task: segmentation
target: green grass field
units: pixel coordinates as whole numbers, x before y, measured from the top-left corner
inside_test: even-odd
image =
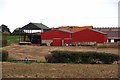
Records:
[[[8,45],[15,43],[18,43],[19,41],[19,36],[11,35],[9,36],[7,36]]]
[[[19,41],[19,36],[11,35],[10,35],[6,37],[7,41],[7,45],[14,44],[14,43],[18,43]],[[0,37],[0,42],[2,46],[2,39],[4,39],[4,38],[1,34]]]

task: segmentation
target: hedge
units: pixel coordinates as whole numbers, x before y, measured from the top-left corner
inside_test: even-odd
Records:
[[[0,53],[0,61],[7,61],[8,59],[8,52],[4,50],[1,50]]]
[[[66,51],[52,51],[51,54],[46,55],[45,58],[48,63],[76,63],[91,64],[98,64],[96,63],[110,64],[114,62],[114,61],[118,61],[119,60],[119,56],[115,54],[108,53],[94,52],[80,52]]]

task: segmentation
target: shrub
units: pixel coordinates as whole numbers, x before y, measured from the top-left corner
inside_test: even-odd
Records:
[[[0,52],[0,61],[7,61],[8,59],[8,52],[4,50],[3,50],[1,51]]]
[[[76,63],[91,64],[95,64],[99,63],[110,64],[114,62],[114,61],[118,61],[119,60],[119,56],[114,54],[109,53],[105,53],[91,52],[79,52],[65,51],[52,51],[51,54],[50,54],[46,56],[45,57],[46,61],[50,63]]]
[[[51,54],[49,54],[45,56],[46,61],[50,63],[54,62],[53,58]]]
[[[114,61],[118,61],[119,60],[119,56],[114,54],[107,53],[103,53],[100,58],[101,61],[106,64],[110,64],[114,62]]]

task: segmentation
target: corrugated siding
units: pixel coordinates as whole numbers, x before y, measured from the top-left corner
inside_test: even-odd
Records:
[[[107,41],[106,38],[107,40],[107,36],[98,32],[92,31],[94,30],[87,29],[82,31],[77,32],[72,35],[72,42],[92,42],[103,43]]]
[[[41,34],[42,41],[43,40],[52,40],[54,38],[60,38],[62,39],[66,38],[70,38],[70,33],[65,32],[58,30],[50,30],[52,31],[48,31]]]
[[[66,44],[70,45],[72,42],[72,38],[65,38],[64,40],[64,44]]]
[[[56,38],[58,39],[53,39],[53,46],[62,46],[62,39],[60,38]]]

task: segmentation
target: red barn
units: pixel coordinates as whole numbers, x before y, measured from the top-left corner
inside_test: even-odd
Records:
[[[66,30],[60,30],[54,29],[56,30],[52,30],[45,32],[41,33],[41,37],[42,43],[46,43],[47,45],[51,45],[52,44],[54,46],[60,46],[64,44],[64,39],[67,38],[71,38],[71,32]]]
[[[64,44],[66,44],[70,45],[72,42],[72,38],[64,38]]]
[[[53,41],[53,46],[62,46],[62,39],[60,38],[54,38]]]
[[[107,34],[102,32],[91,29],[86,29],[79,31],[72,34],[72,42],[91,42],[102,43],[107,42]]]

